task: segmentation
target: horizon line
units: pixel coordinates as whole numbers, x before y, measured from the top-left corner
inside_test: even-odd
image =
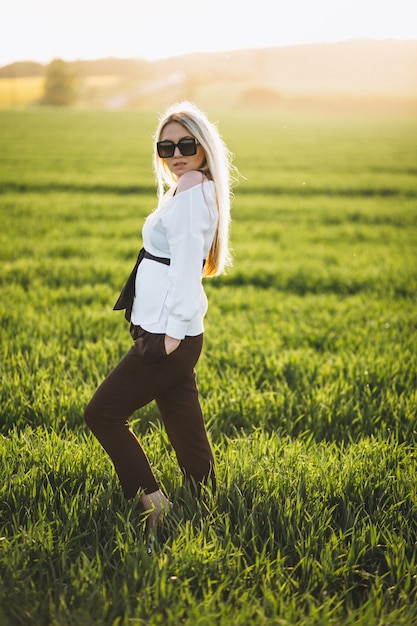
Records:
[[[312,46],[323,46],[357,42],[374,42],[383,43],[391,42],[406,43],[417,42],[417,38],[377,37],[351,37],[349,38],[331,41],[324,40],[299,43],[264,46],[246,46],[228,49],[210,50],[198,50],[190,52],[186,52],[162,57],[148,58],[145,56],[133,56],[105,55],[93,57],[83,57],[67,58],[59,55],[48,57],[48,60],[41,60],[34,58],[21,58],[6,62],[1,61],[0,69],[18,63],[36,63],[42,65],[47,65],[53,60],[58,58],[69,63],[108,60],[112,59],[119,60],[129,60],[142,61],[151,64],[190,56],[223,54],[250,51],[279,49]]]

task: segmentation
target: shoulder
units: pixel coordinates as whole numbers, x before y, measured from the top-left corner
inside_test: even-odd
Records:
[[[204,182],[206,178],[200,171],[194,170],[190,170],[192,171],[185,172],[180,178],[178,182],[177,189],[177,193],[181,192],[196,186]]]

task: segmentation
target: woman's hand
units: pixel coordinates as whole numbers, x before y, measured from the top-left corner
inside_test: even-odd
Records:
[[[171,354],[173,352],[177,349],[181,342],[181,340],[173,338],[167,335],[165,335],[165,350],[167,355]]]

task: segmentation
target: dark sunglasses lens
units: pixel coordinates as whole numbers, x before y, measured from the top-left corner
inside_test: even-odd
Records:
[[[180,153],[184,156],[192,156],[196,154],[197,150],[197,141],[193,138],[184,138],[179,141],[178,144],[168,140],[159,142],[157,142],[157,151],[160,158],[171,158],[174,154],[176,146],[178,146]]]
[[[173,156],[175,149],[175,145],[173,142],[169,141],[163,141],[157,143],[157,148],[158,154],[160,158],[169,158]]]
[[[191,156],[196,154],[197,148],[196,141],[197,140],[189,138],[191,139],[186,138],[188,139],[181,139],[178,143],[178,147],[180,151],[183,156]]]

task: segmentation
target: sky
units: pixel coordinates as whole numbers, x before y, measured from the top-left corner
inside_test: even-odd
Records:
[[[283,46],[307,43],[330,42],[361,38],[382,39],[417,39],[416,0],[155,0],[3,0],[0,16],[0,65],[23,60],[32,60],[45,63],[56,57],[67,60],[92,59],[107,57],[157,59],[197,52]]]

